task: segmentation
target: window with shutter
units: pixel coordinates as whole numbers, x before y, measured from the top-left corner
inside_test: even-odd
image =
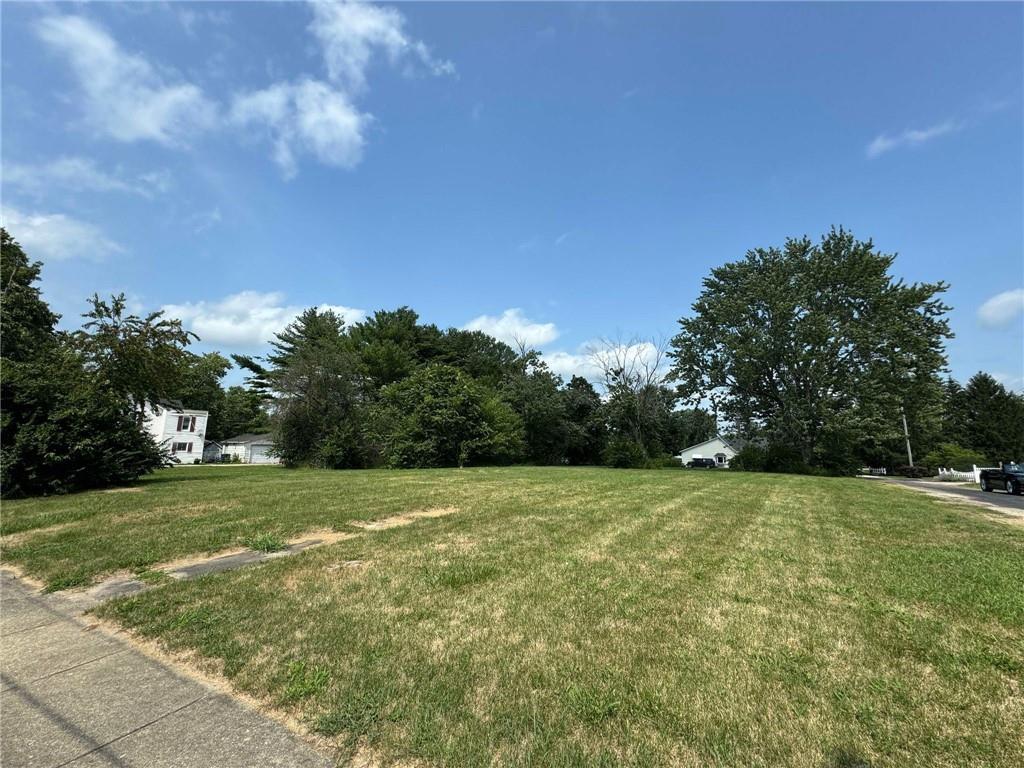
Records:
[[[175,431],[182,431],[183,421],[184,417],[179,415],[177,418],[177,430]]]

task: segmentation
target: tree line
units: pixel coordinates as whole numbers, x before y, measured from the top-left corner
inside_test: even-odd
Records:
[[[206,439],[220,440],[242,432],[271,431],[275,452],[286,465],[330,468],[455,466],[524,463],[653,467],[677,465],[670,456],[721,431],[746,445],[733,464],[741,469],[846,474],[865,464],[894,467],[904,463],[902,421],[905,415],[914,447],[925,461],[955,466],[1024,456],[1024,398],[981,373],[963,387],[945,378],[945,340],[950,338],[943,283],[907,285],[889,275],[894,258],[840,229],[829,232],[818,243],[792,238],[781,248],[756,249],[710,273],[697,300],[669,344],[604,342],[591,351],[601,390],[581,375],[564,381],[526,344],[509,345],[484,333],[422,323],[413,309],[382,310],[351,326],[331,311],[309,308],[270,341],[266,356],[231,356],[249,374],[245,386],[221,386],[233,362],[219,353],[195,354],[188,349],[197,337],[158,312],[139,317],[129,312],[123,297],[92,298],[80,330],[64,332],[37,289],[41,268],[2,230],[2,325],[2,487],[5,496],[63,492],[130,481],[169,460],[143,429],[146,408],[157,402],[210,411]]]
[[[335,468],[387,466],[395,468],[463,466],[469,464],[607,464],[615,466],[644,466],[664,461],[672,452],[712,435],[715,428],[713,416],[699,407],[679,408],[677,392],[655,376],[642,374],[640,366],[608,358],[604,399],[588,379],[575,375],[567,382],[551,371],[536,351],[520,344],[517,349],[482,332],[425,325],[411,308],[382,310],[349,327],[332,311],[309,308],[276,337],[265,359],[234,355],[235,362],[250,373],[249,386],[266,397],[273,415],[275,450],[285,464]]]

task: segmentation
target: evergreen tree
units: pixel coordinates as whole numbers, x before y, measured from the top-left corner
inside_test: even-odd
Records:
[[[962,425],[962,446],[985,455],[993,464],[1006,461],[1024,461],[1024,396],[1009,391],[989,374],[979,372],[970,379],[956,403],[957,413],[956,418]]]

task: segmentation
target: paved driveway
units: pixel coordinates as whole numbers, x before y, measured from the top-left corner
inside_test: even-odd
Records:
[[[0,764],[5,768],[131,768],[253,768],[257,766],[300,768],[326,768],[331,762],[298,740],[289,730],[238,702],[138,652],[123,639],[79,618],[58,597],[41,595],[7,572],[0,571],[0,706]]]
[[[968,501],[996,508],[1005,513],[1016,516],[1024,515],[1024,496],[1013,496],[1001,491],[983,492],[976,486],[968,487],[950,483],[907,479],[903,478],[887,477],[872,479],[900,485],[936,495],[960,497]]]

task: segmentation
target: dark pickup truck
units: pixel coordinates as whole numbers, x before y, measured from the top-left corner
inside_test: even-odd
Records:
[[[998,489],[1004,489],[1008,494],[1020,495],[1024,486],[1024,465],[1016,463],[1004,463],[997,469],[983,469],[980,473],[980,485],[982,490],[988,492]]]

